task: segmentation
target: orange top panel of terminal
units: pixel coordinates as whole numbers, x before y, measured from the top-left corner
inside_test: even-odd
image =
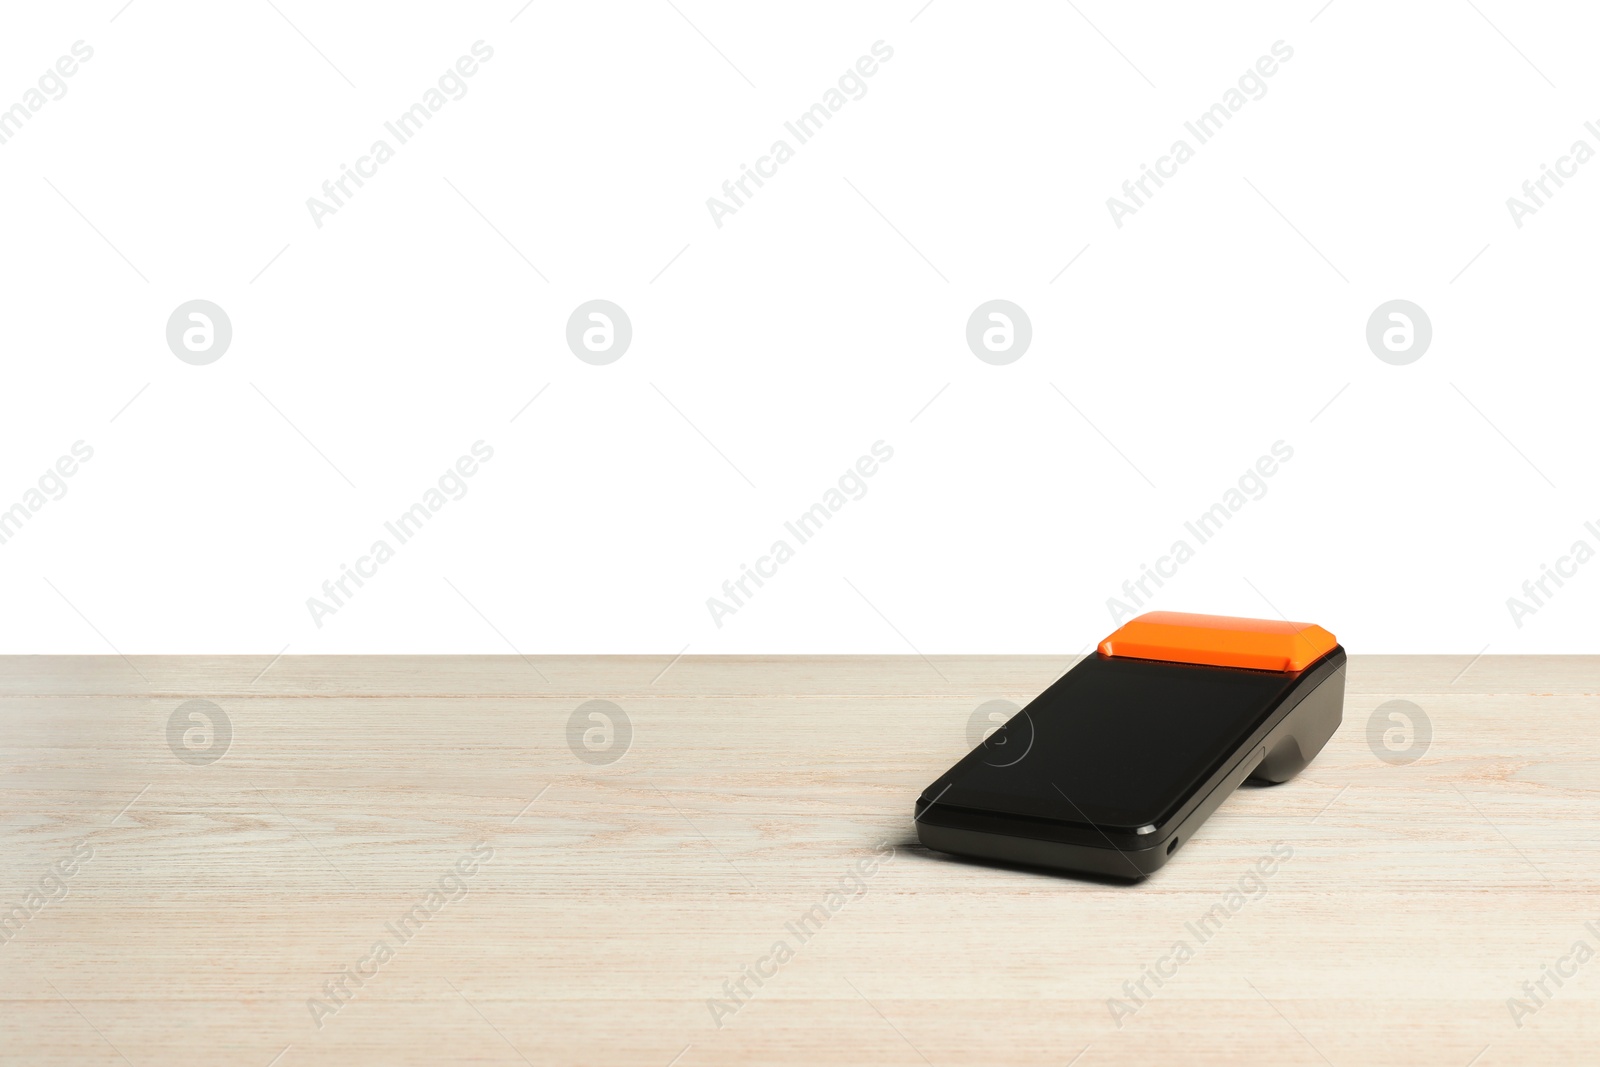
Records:
[[[1160,611],[1146,613],[1130,620],[1100,643],[1099,650],[1103,655],[1192,664],[1234,667],[1285,672],[1298,672],[1337,647],[1336,637],[1322,627],[1306,623]]]

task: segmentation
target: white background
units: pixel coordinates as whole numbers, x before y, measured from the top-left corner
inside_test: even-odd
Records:
[[[1327,625],[1353,652],[1593,652],[1600,562],[1586,566],[1518,628],[1505,602],[1600,520],[1593,487],[1596,160],[1518,229],[1505,202],[1600,119],[1595,14],[1585,6],[1481,2],[1186,5],[899,3],[733,4],[712,0],[346,5],[114,1],[6,7],[0,40],[0,107],[13,105],[79,39],[94,56],[0,151],[3,407],[0,416],[0,507],[10,507],[80,438],[95,455],[0,551],[0,648],[28,652],[545,652],[1077,652],[1114,628],[1107,602],[1280,439],[1295,456],[1145,607],[1300,619]],[[479,439],[495,451],[469,486],[319,629],[305,604]],[[456,99],[319,230],[305,204],[480,39],[495,51]],[[827,527],[719,629],[705,605],[879,439],[895,454]],[[881,39],[894,58],[736,214],[714,225],[705,203]],[[1117,228],[1105,205],[1281,39],[1294,57],[1145,207]],[[593,297],[616,301],[632,317],[633,346],[609,367],[581,363],[565,346],[567,316]],[[966,347],[967,316],[994,297],[1017,302],[1032,318],[1033,344],[1015,364],[988,366]],[[235,338],[217,363],[191,367],[167,349],[167,316],[195,297],[226,309]],[[1433,346],[1408,367],[1381,363],[1364,341],[1368,315],[1399,297],[1431,316]]]

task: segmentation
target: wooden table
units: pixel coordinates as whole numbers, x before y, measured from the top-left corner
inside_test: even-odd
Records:
[[[1117,886],[954,860],[919,848],[909,819],[914,795],[968,748],[975,711],[991,699],[1023,703],[1069,666],[1070,657],[876,657],[670,658],[664,657],[11,657],[0,659],[3,902],[20,903],[0,945],[0,1063],[36,1065],[585,1064],[966,1064],[1495,1064],[1600,1062],[1600,962],[1568,956],[1577,940],[1600,952],[1600,658],[1352,657],[1344,724],[1310,769],[1288,785],[1239,791],[1169,866],[1141,885]],[[1400,698],[1421,707],[1432,733],[1408,764],[1367,733],[1375,709]],[[1202,944],[1191,929],[1232,887],[1240,903]],[[1275,846],[1292,853],[1265,876],[1254,873]],[[1543,979],[1549,995],[1536,1005],[1523,985]],[[1380,713],[1401,748],[1408,730]],[[1545,966],[1573,972],[1558,989]]]

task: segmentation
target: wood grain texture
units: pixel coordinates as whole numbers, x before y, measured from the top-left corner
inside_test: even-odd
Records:
[[[972,712],[989,699],[1024,703],[1072,664],[1069,657],[171,657],[0,657],[0,904],[40,892],[0,942],[0,1065],[598,1064],[655,1067],[748,1063],[962,1065],[1199,1063],[1479,1065],[1600,1062],[1600,961],[1584,962],[1537,1006],[1524,990],[1581,940],[1600,951],[1600,657],[1352,657],[1343,727],[1296,781],[1241,791],[1149,882],[1125,887],[954,860],[919,848],[909,820],[914,795],[967,749]],[[631,721],[631,747],[609,766],[582,762],[568,746],[568,717],[589,699],[614,701]],[[1389,764],[1368,745],[1368,718],[1392,699],[1412,700],[1431,722],[1432,742],[1415,763]],[[214,701],[232,724],[226,754],[211,764],[185,763],[169,745],[169,718],[192,699]],[[731,1014],[707,1006],[781,940],[793,953]],[[385,940],[394,951],[346,998],[329,996],[324,984]],[[1194,953],[1140,1001],[1125,992],[1183,939]],[[1202,943],[1191,928],[1242,881],[1247,894]],[[1276,842],[1293,851],[1257,888],[1250,873]],[[817,904],[829,917],[804,941],[791,927]],[[873,873],[847,883],[852,864],[878,856]],[[1514,1021],[1509,997],[1537,1008]],[[1111,1000],[1138,1010],[1115,1020]]]

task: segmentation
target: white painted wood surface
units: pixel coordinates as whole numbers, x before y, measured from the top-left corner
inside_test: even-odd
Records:
[[[1132,887],[954,861],[917,847],[909,818],[914,795],[967,749],[972,712],[993,698],[1023,703],[1071,665],[1071,657],[659,657],[0,657],[0,902],[25,905],[0,945],[0,1065],[591,1064],[1150,1064],[1600,1063],[1600,961],[1560,962],[1578,940],[1600,951],[1600,657],[1352,657],[1344,724],[1310,769],[1286,786],[1241,790],[1163,872]],[[582,762],[567,745],[568,717],[590,699],[613,701],[631,721],[631,748],[609,766]],[[1368,744],[1368,718],[1392,699],[1412,700],[1432,723],[1428,750],[1410,765],[1385,763]],[[169,746],[168,719],[191,699],[213,701],[232,725],[225,755],[209,765],[182,761]],[[724,990],[781,941],[793,952],[740,1006]],[[1203,945],[1189,929],[1243,879],[1250,896]],[[791,926],[843,883],[855,894],[803,942]],[[1523,986],[1557,965],[1576,972],[1536,1005]],[[1158,964],[1172,974],[1138,1006],[1124,987]],[[339,1004],[324,986],[344,967],[370,972]],[[1256,889],[1249,875],[1276,842],[1291,852]],[[1161,962],[1182,939],[1195,951],[1180,967]],[[407,940],[389,929],[421,903]],[[426,911],[440,879],[453,900]],[[1108,1001],[1138,1008],[1117,1025]],[[370,954],[381,939],[394,950],[379,966]],[[1513,1019],[1511,997],[1537,1009]]]

